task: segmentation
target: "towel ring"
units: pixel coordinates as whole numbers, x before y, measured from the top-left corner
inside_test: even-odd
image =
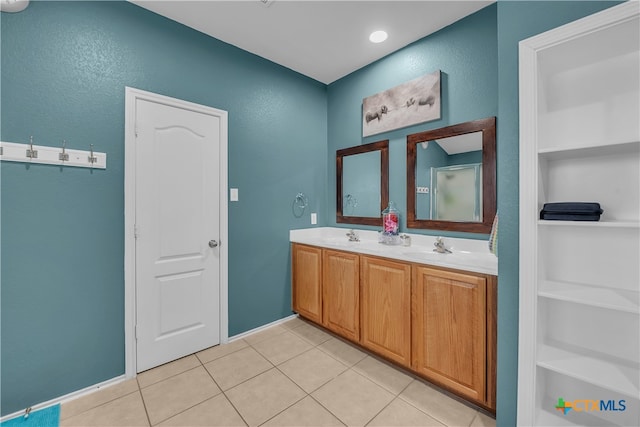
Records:
[[[293,213],[296,218],[300,218],[304,214],[305,210],[308,205],[308,198],[304,193],[300,192],[295,196],[292,207]]]

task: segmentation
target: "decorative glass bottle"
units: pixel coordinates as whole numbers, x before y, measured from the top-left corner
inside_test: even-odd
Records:
[[[383,228],[380,241],[385,244],[396,245],[401,244],[401,240],[399,237],[399,230],[400,216],[399,212],[395,207],[395,203],[390,200],[388,207],[382,211],[382,216]]]

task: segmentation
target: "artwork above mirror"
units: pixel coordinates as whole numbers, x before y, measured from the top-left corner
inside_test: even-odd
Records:
[[[381,225],[381,212],[388,203],[388,140],[342,149],[336,152],[337,213],[336,222],[367,225]]]
[[[492,117],[410,135],[407,138],[407,227],[439,230],[489,233],[496,212],[495,133],[495,117]]]

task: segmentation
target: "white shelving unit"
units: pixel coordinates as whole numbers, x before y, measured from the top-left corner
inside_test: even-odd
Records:
[[[523,41],[520,45],[520,286],[518,413],[518,425],[571,426],[640,425],[640,2],[630,1]],[[558,221],[539,220],[539,213],[545,202],[599,202],[604,211],[600,222]],[[560,398],[576,406],[566,412],[556,407]]]

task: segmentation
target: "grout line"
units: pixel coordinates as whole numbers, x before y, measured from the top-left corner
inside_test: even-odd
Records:
[[[180,372],[173,374],[162,379],[147,385],[143,387],[141,387],[139,381],[138,384],[140,391],[156,385],[160,383],[180,375],[198,368],[202,366],[202,363],[201,365],[192,367]]]
[[[62,418],[62,407],[66,404],[82,398],[96,394],[108,389],[108,388],[101,390],[97,390],[94,392],[85,396],[81,396],[75,399],[69,400],[65,402],[60,402],[60,421],[67,420],[77,416],[105,405],[113,402],[119,399],[130,395],[140,391],[139,385],[136,379],[137,390],[136,390],[119,395],[100,403],[83,410],[73,415]]]
[[[314,398],[311,394],[301,387],[298,383],[279,368],[279,366],[316,348],[323,343],[317,344],[309,341],[304,337],[293,332],[293,330],[306,324],[306,321],[304,324],[300,324],[295,328],[290,329],[284,328],[295,336],[301,339],[312,346],[312,347],[307,350],[284,361],[278,365],[273,364],[275,369],[302,391],[305,394],[301,398],[285,408],[259,425],[263,425],[281,414],[297,404],[306,398],[309,397],[334,417],[341,423],[346,426],[346,425],[343,421]],[[347,368],[346,370],[341,372],[338,376],[347,371],[350,368],[337,359],[332,355],[325,353],[334,360]],[[336,378],[337,376],[330,379],[315,389],[315,391]],[[264,357],[255,347],[254,350]],[[280,334],[268,339],[272,339],[280,336]],[[266,341],[265,340],[254,343],[257,344]],[[315,325],[310,325],[319,330]],[[253,344],[249,343],[248,344],[253,348]],[[322,343],[332,339],[330,338]]]
[[[261,426],[265,424],[274,418],[286,411],[300,402],[310,395],[306,394],[304,396],[279,412],[266,420],[260,424],[258,425]],[[299,385],[298,388],[300,388]]]
[[[309,397],[311,397],[315,402],[332,415],[341,423],[345,426],[347,426],[347,424],[335,414],[330,410],[327,408],[319,401],[313,396],[310,394],[309,393]]]
[[[264,359],[271,365],[271,367],[254,375],[250,377],[245,379],[229,388],[227,390],[223,390],[221,386],[220,389],[224,392],[230,391],[231,390],[245,383],[250,380],[255,378],[260,375],[264,374],[272,369],[276,368],[276,366],[258,352],[256,351],[258,350],[252,349],[255,351]]]
[[[365,424],[365,426],[367,426],[379,415],[397,399],[397,396],[396,396],[388,403],[370,418]]]
[[[140,394],[140,398],[142,402],[146,417],[147,417],[147,421],[149,426],[152,426],[150,418],[149,411],[145,402],[145,401],[144,397],[142,393],[142,388],[141,390],[140,386],[138,382],[138,386],[139,388],[138,393]]]
[[[234,342],[243,341],[246,345],[221,356],[215,358],[207,361],[203,361],[197,354],[198,353],[194,353],[198,359],[199,361],[203,366],[218,360],[236,353],[240,351],[245,349],[250,346],[244,339],[239,339],[234,341]],[[229,344],[219,344],[219,346],[222,345],[229,345],[232,343],[227,343]],[[209,349],[205,349],[198,352],[199,353],[207,350]]]
[[[234,410],[242,420],[244,422],[245,426],[249,426],[249,424],[235,405],[231,399],[227,396],[226,392],[217,382],[211,373],[205,368],[205,369],[208,374],[221,391],[221,393],[229,404],[231,405]],[[219,358],[206,363],[214,362],[213,361],[233,354],[240,350],[247,348],[248,347],[243,347],[243,348],[235,351]],[[232,387],[226,391],[233,389]],[[204,363],[203,366],[204,368]]]
[[[226,395],[225,391],[223,391],[222,394],[223,394],[225,398],[233,408],[241,419],[244,422],[245,426],[249,426],[249,424],[230,398]]]

